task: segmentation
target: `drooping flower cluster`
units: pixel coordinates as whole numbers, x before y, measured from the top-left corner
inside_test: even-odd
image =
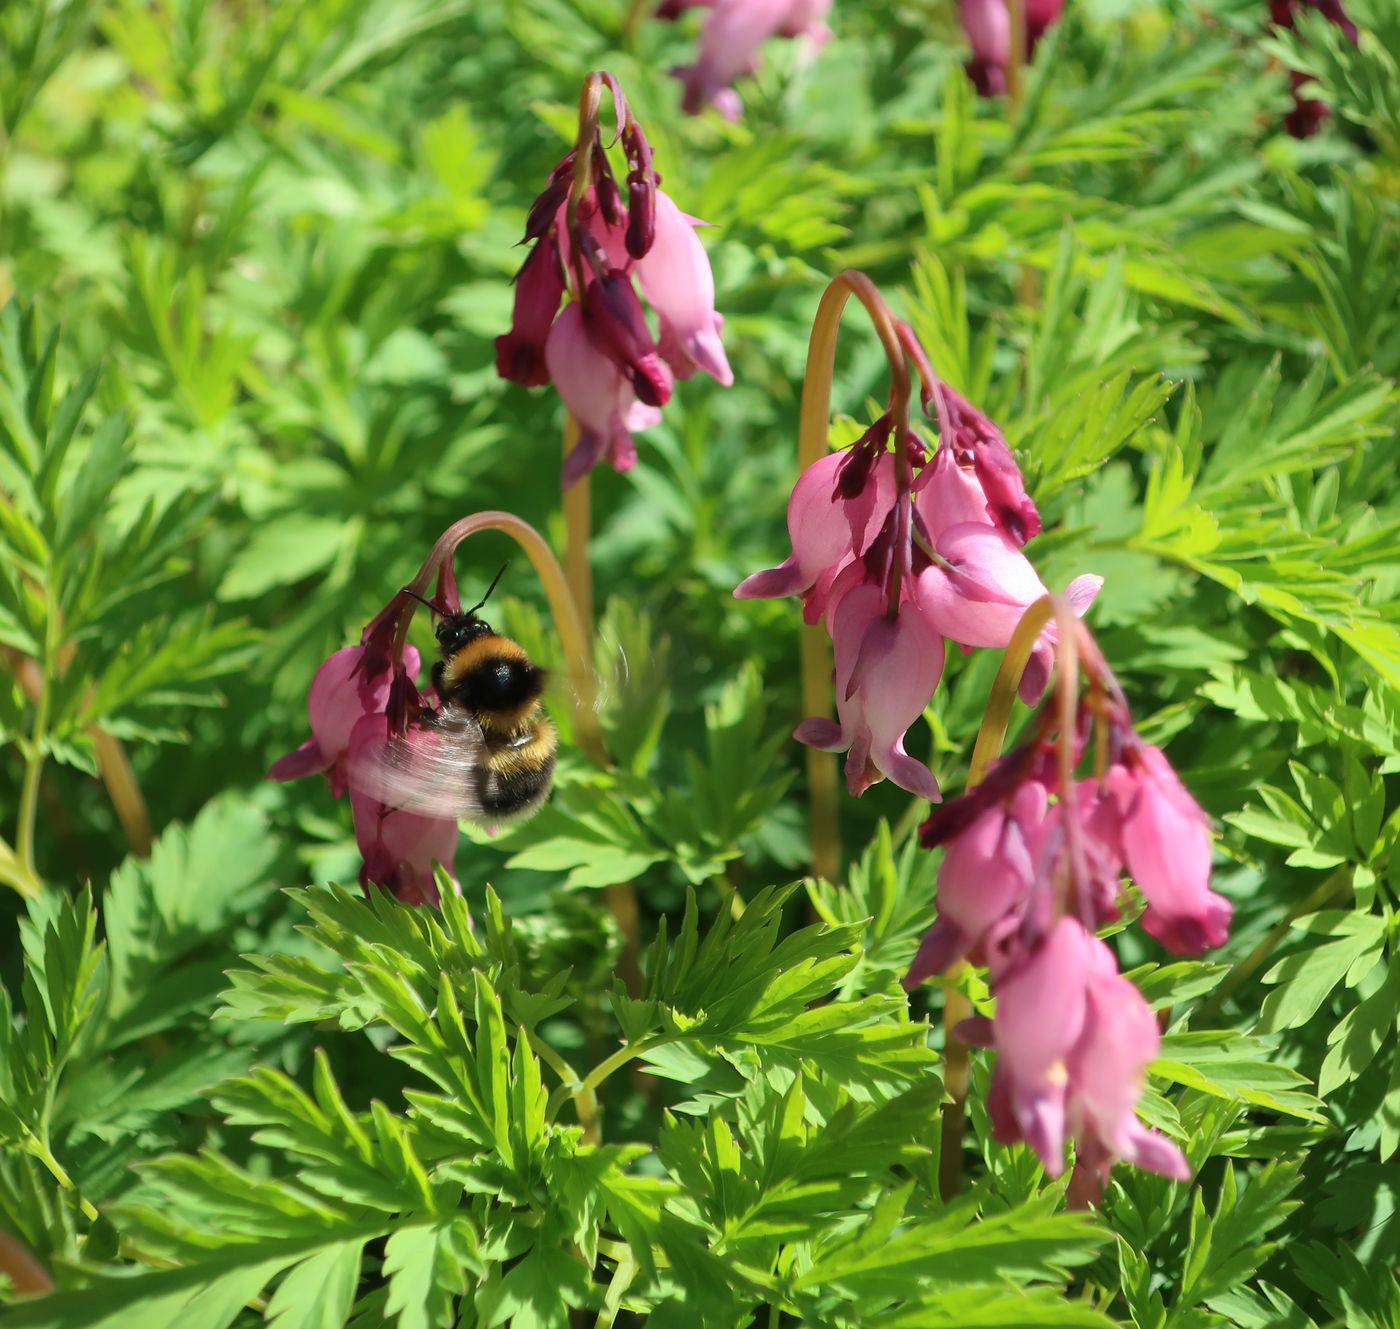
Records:
[[[360,644],[336,651],[316,670],[307,699],[313,738],[273,764],[268,777],[283,782],[325,772],[336,799],[348,792],[361,859],[360,884],[384,886],[406,903],[437,903],[439,897],[433,874],[434,862],[441,864],[455,880],[454,861],[459,832],[456,816],[432,816],[392,806],[354,777],[390,734],[403,734],[428,708],[415,683],[421,662],[417,649],[401,642],[400,625],[414,610],[414,601],[401,590],[364,629]],[[453,613],[460,609],[460,601],[449,562],[440,575],[437,602]]]
[[[1176,1179],[1190,1177],[1187,1161],[1173,1142],[1143,1126],[1134,1113],[1147,1066],[1157,1055],[1160,1036],[1154,1015],[1135,986],[1118,973],[1112,952],[1094,933],[1120,916],[1122,875],[1131,874],[1147,904],[1140,920],[1147,931],[1175,954],[1195,954],[1225,941],[1232,906],[1209,887],[1211,846],[1208,821],[1161,750],[1139,739],[1118,686],[1085,628],[1074,625],[1089,685],[1074,707],[1069,733],[1060,727],[1055,708],[1045,708],[1028,743],[1001,759],[975,789],[935,811],[920,830],[924,846],[945,848],[937,885],[938,920],[924,937],[905,984],[910,988],[965,958],[986,966],[997,1004],[995,1019],[966,1021],[958,1035],[998,1050],[989,1103],[997,1139],[1028,1142],[1052,1176],[1063,1171],[1066,1141],[1075,1139],[1079,1166],[1074,1185],[1081,1198],[1095,1196],[1116,1158]],[[1096,775],[1080,778],[1074,773],[1092,742],[1099,761]]]
[[[758,50],[765,41],[776,36],[801,40],[810,59],[831,36],[825,21],[832,0],[665,0],[656,16],[672,20],[691,8],[709,8],[695,64],[674,70],[683,83],[683,110],[694,115],[712,104],[727,120],[738,120],[743,106],[731,84],[738,78],[756,71]]]
[[[972,47],[973,54],[965,69],[977,90],[983,97],[1007,92],[1007,73],[1011,52],[1011,21],[1007,0],[959,0],[959,18]],[[1025,0],[1025,48],[1022,53],[1023,61],[1029,62],[1041,38],[1049,27],[1060,18],[1065,0]]]
[[[661,188],[647,140],[614,79],[595,75],[587,83],[579,142],[555,168],[528,216],[524,242],[532,246],[517,276],[511,330],[495,341],[499,375],[527,387],[553,383],[579,427],[579,442],[566,456],[563,477],[566,488],[604,459],[623,472],[636,462],[633,433],[658,423],[676,378],[689,378],[699,369],[726,386],[734,381],[721,340],[710,262],[695,232],[699,223],[682,213]],[[627,167],[626,200],[608,161],[598,117],[598,91],[605,81],[613,93]],[[654,336],[636,287],[640,286],[657,320]]]
[[[1298,12],[1308,8],[1314,9],[1343,31],[1353,45],[1358,39],[1357,29],[1346,13],[1340,0],[1269,0],[1271,18],[1276,27],[1294,29]],[[1318,99],[1304,96],[1301,89],[1309,82],[1308,75],[1293,69],[1289,74],[1294,107],[1285,117],[1285,129],[1295,138],[1306,138],[1315,134],[1330,114],[1328,106]]]
[[[889,409],[849,450],[826,455],[803,471],[787,507],[792,554],[781,566],[750,575],[734,592],[739,598],[799,595],[807,623],[824,622],[834,645],[837,722],[817,716],[803,721],[794,736],[811,746],[849,752],[845,769],[848,789],[856,796],[883,777],[934,802],[941,796],[932,771],[905,751],[904,735],[927,705],[942,676],[946,641],[964,647],[1006,647],[1024,609],[1047,592],[1021,547],[1040,530],[1040,518],[1009,447],[994,424],[934,375],[911,330],[901,324],[900,336],[921,374],[925,407],[938,422],[938,445],[931,455],[909,425],[907,402],[892,392]],[[1052,624],[1038,642],[1023,685],[1023,695],[1035,700],[1045,688],[1056,632]],[[1088,574],[1073,581],[1066,593],[1079,614],[1093,601],[1102,579]]]

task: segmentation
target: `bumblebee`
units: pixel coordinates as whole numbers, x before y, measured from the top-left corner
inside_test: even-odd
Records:
[[[475,612],[484,606],[507,568],[503,566],[479,603],[463,613],[442,614],[434,629],[442,658],[433,665],[432,680],[442,708],[426,714],[419,727],[389,740],[370,755],[355,783],[396,808],[431,815],[459,815],[492,827],[537,813],[551,794],[558,735],[540,703],[547,677],[518,643],[499,634]],[[436,613],[442,612],[429,601],[421,601]]]

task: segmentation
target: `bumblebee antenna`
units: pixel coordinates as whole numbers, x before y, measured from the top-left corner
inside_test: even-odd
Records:
[[[439,606],[408,588],[404,587],[401,593],[406,594],[428,607],[432,613],[442,616],[444,612]]]
[[[507,560],[501,567],[490,584],[485,594],[479,602],[469,610],[465,611],[468,614],[473,614],[487,603],[499,582],[510,565],[510,560]]]

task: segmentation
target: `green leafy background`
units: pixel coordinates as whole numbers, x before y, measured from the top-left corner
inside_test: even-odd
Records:
[[[788,42],[769,45],[738,124],[680,116],[669,68],[689,57],[696,23],[660,24],[621,0],[11,0],[0,19],[0,680],[0,833],[11,836],[26,771],[43,751],[35,853],[44,893],[0,902],[0,1226],[37,1253],[59,1290],[6,1308],[6,1325],[312,1329],[570,1325],[1346,1327],[1400,1324],[1400,967],[1396,955],[1400,503],[1394,498],[1400,329],[1400,12],[1392,0],[1355,0],[1359,48],[1314,14],[1276,35],[1255,0],[1081,0],[1041,46],[1019,110],[974,98],[948,0],[836,0],[833,40],[809,67]],[[941,990],[904,997],[898,982],[931,915],[937,860],[912,843],[921,808],[887,785],[841,807],[846,881],[808,883],[794,604],[732,600],[734,583],[783,557],[806,330],[830,274],[863,267],[918,330],[940,372],[1003,425],[1047,522],[1028,552],[1051,587],[1089,570],[1107,579],[1090,619],[1150,738],[1164,745],[1221,830],[1215,880],[1237,909],[1230,945],[1198,962],[1171,961],[1132,929],[1114,943],[1167,1029],[1142,1112],[1183,1144],[1199,1176],[1189,1187],[1120,1168],[1096,1213],[1071,1212],[1030,1153],[990,1141],[984,1054],[974,1056],[962,1195],[940,1198]],[[491,339],[507,326],[525,210],[567,143],[583,74],[603,66],[620,76],[680,207],[705,219],[736,386],[683,383],[632,474],[594,483],[602,720],[616,768],[592,770],[569,743],[567,679],[552,703],[566,736],[555,800],[526,828],[461,844],[462,895],[436,913],[360,896],[348,812],[320,783],[266,784],[266,766],[303,739],[308,678],[414,571],[438,532],[466,512],[504,506],[561,541],[558,401],[496,378]],[[955,655],[911,747],[958,790],[997,660]],[[853,318],[837,363],[835,440],[871,418],[886,372],[877,342]],[[124,744],[159,839],[133,855],[100,779],[102,733]],[[538,587],[517,567],[497,614],[543,663],[562,666]],[[598,887],[633,881],[647,941],[640,996],[617,981],[621,940]],[[1336,111],[1323,135],[1300,144],[1281,134],[1289,67],[1306,70]],[[464,586],[484,585],[506,551],[481,535],[458,558]]]

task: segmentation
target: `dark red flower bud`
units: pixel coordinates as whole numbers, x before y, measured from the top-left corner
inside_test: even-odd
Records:
[[[623,218],[623,210],[619,187],[611,172],[604,172],[598,178],[595,189],[598,211],[608,226],[617,226]]]
[[[656,221],[656,192],[654,182],[650,179],[634,174],[629,176],[629,208],[626,235],[626,246],[628,254],[634,259],[640,260],[650,252],[655,239]]]
[[[641,303],[627,275],[613,267],[589,284],[584,299],[585,319],[590,333],[629,378],[639,401],[648,406],[662,406],[669,400],[674,382],[673,373],[662,357],[647,324]]]
[[[948,441],[959,454],[971,456],[976,475],[986,497],[988,509],[995,522],[1011,538],[1021,545],[1041,531],[1041,520],[1035,504],[1026,491],[1023,477],[1011,451],[999,429],[963,397],[945,384],[940,389],[945,405],[950,436]]]
[[[884,453],[892,428],[892,417],[886,412],[852,446],[838,471],[833,500],[850,500],[864,492],[878,460]]]
[[[533,203],[528,215],[523,244],[536,240],[545,234],[553,223],[560,207],[567,198],[571,186],[575,154],[571,150],[553,170],[546,188]]]
[[[549,380],[544,360],[544,344],[564,292],[564,281],[558,248],[553,237],[546,236],[536,243],[516,276],[512,326],[508,333],[496,338],[497,370],[500,377],[523,386],[540,386]]]

